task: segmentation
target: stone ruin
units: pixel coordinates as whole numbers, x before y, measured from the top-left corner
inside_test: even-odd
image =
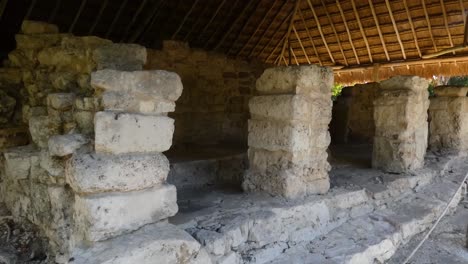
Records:
[[[422,78],[414,76],[397,76],[380,83],[380,89],[374,102],[375,137],[374,138],[372,166],[388,172],[399,173],[420,168],[424,165],[424,157],[427,149],[428,133],[427,111],[429,106],[428,81]]]
[[[46,23],[25,21],[17,38],[17,46],[0,72],[0,148],[2,152],[0,186],[0,197],[16,219],[31,221],[49,241],[50,253],[56,263],[155,263],[242,263],[304,263],[308,253],[317,264],[329,259],[335,263],[368,263],[387,260],[397,247],[428,226],[444,203],[438,202],[416,211],[411,201],[438,197],[438,190],[425,189],[438,174],[447,176],[446,182],[438,181],[444,191],[453,189],[453,175],[445,174],[453,159],[428,156],[437,169],[423,172],[428,142],[428,106],[430,119],[429,148],[466,151],[464,113],[467,88],[437,87],[429,105],[426,80],[415,76],[398,76],[386,81],[345,88],[342,106],[342,122],[344,141],[374,142],[372,165],[376,169],[358,170],[341,179],[332,171],[327,152],[331,140],[328,126],[332,119],[331,88],[333,84],[333,71],[316,65],[267,68],[252,87],[260,67],[191,49],[172,41],[165,42],[162,51],[147,51],[142,45],[118,44],[96,37],[79,37],[58,32],[58,27]],[[193,191],[207,200],[187,199],[183,197],[195,181],[206,181],[206,185],[214,185],[212,179],[197,179],[199,166],[191,170],[167,158],[174,143],[212,142],[217,143],[227,140],[239,143],[248,140],[248,164],[235,159],[215,159],[207,170],[216,170],[216,177],[232,185],[241,185],[245,192],[226,195],[199,185]],[[421,214],[403,220],[397,202]],[[207,123],[207,113],[213,114],[213,126],[189,133],[197,127],[191,122]],[[391,183],[383,186],[375,182],[379,177]],[[357,244],[352,240],[376,242],[372,245]],[[173,182],[167,180],[171,172],[185,176],[173,175]],[[356,181],[356,173],[363,178]]]
[[[429,145],[430,149],[439,150],[450,150],[461,151],[463,152],[468,150],[468,125],[466,121],[468,118],[468,99],[467,95],[468,91],[468,87],[438,86],[434,88],[435,97],[430,98],[429,117],[430,121],[429,132]]]
[[[332,118],[330,125],[330,131],[333,143],[346,143],[350,142],[363,143],[371,143],[373,140],[375,131],[374,112],[374,106],[373,104],[376,94],[380,87],[379,83],[367,83],[365,84],[356,84],[356,85],[343,88],[341,94],[336,100],[333,105]]]
[[[248,138],[250,167],[244,178],[243,189],[249,191],[262,190],[274,195],[279,195],[291,198],[317,193],[326,193],[330,186],[328,175],[330,168],[327,158],[327,150],[330,140],[328,125],[331,119],[331,88],[333,84],[333,74],[330,69],[314,66],[300,66],[298,67],[279,67],[267,69],[257,81],[257,91],[260,95],[252,98],[249,103],[251,118],[249,122],[249,134]]]

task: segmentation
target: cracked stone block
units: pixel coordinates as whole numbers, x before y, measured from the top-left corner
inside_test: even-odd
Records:
[[[278,95],[276,96],[256,96],[251,98],[249,102],[249,107],[250,113],[253,119],[272,119],[289,121],[290,120],[302,120],[307,121],[311,118],[313,110],[313,105],[309,101],[311,100],[306,97],[298,95]]]
[[[102,96],[102,105],[105,110],[116,111],[129,112],[134,113],[157,114],[167,113],[170,112],[174,112],[176,107],[175,102],[167,100],[141,97],[134,96],[123,93],[115,92],[105,92]]]
[[[95,116],[95,148],[97,153],[110,153],[114,154],[131,153],[158,152],[163,152],[169,149],[172,143],[172,138],[174,131],[174,120],[164,116],[154,116],[135,114],[112,112],[98,112]]]
[[[257,81],[256,86],[257,91],[261,94],[300,94],[320,98],[331,97],[331,87],[333,87],[334,81],[332,69],[330,68],[313,65],[307,66],[275,67],[266,69],[262,75]]]
[[[375,132],[372,166],[383,170],[387,172],[400,173],[417,169],[423,166],[428,140],[428,132],[427,111],[429,106],[428,91],[428,80],[415,76],[397,76],[380,83],[381,88],[378,92],[377,96],[374,101],[374,116],[376,129]]]
[[[48,141],[51,136],[55,135],[60,134],[61,130],[61,125],[59,120],[52,119],[47,116],[31,116],[29,119],[29,128],[32,139],[35,144],[41,148],[48,148]]]
[[[166,184],[139,191],[105,193],[90,195],[75,195],[75,227],[79,236],[88,241],[101,241],[133,231],[147,224],[154,223],[167,218],[176,214],[178,210],[176,199],[176,188],[172,185]]]
[[[62,157],[72,154],[81,147],[89,142],[89,138],[84,135],[80,134],[69,134],[65,135],[56,135],[49,138],[48,145],[48,149],[51,156],[55,156]]]
[[[55,34],[59,33],[59,29],[56,25],[38,21],[26,20],[24,20],[21,25],[21,32],[25,34],[43,34],[48,33]]]
[[[91,85],[96,89],[103,89],[107,91],[112,91],[130,94],[139,98],[158,98],[175,101],[179,98],[182,93],[183,86],[180,77],[175,73],[161,70],[141,71],[132,71],[130,72],[114,70],[99,70],[91,74]]]
[[[53,93],[48,95],[47,100],[48,107],[50,107],[53,109],[63,111],[71,110],[73,106],[75,99],[75,94],[71,93]]]
[[[116,192],[125,192],[145,189],[151,187],[164,183],[169,172],[169,161],[164,155],[159,153],[149,154],[112,155],[92,153],[80,154],[76,153],[68,162],[66,172],[67,181],[76,193],[89,193]]]
[[[134,44],[108,44],[110,45],[101,46],[94,50],[93,54],[93,58],[97,65],[97,70],[106,69],[111,69],[129,71],[135,71],[142,70],[143,66],[146,62],[147,53],[146,48],[140,45]]]
[[[13,148],[8,149],[3,151],[4,159],[5,157],[4,165],[5,173],[6,177],[18,180],[22,179],[26,179],[29,177],[32,163],[31,159],[39,156],[39,151],[30,145],[28,146],[24,146]]]
[[[121,236],[108,240],[95,243],[91,248],[81,247],[76,249],[71,256],[76,264],[123,264],[132,263],[147,264],[160,263],[175,264],[179,263],[202,264],[208,264],[213,263],[206,252],[194,238],[184,231],[170,224],[158,223],[159,224],[148,225],[133,233]]]

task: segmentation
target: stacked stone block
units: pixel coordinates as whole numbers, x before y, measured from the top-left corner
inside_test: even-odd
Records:
[[[174,102],[182,94],[182,85],[180,79],[176,74],[163,71],[135,71],[127,72],[115,70],[101,70],[92,74],[91,85],[96,89],[102,91],[102,104],[105,110],[95,113],[95,153],[75,154],[67,165],[67,181],[75,192],[75,227],[78,240],[93,242],[105,240],[134,231],[145,225],[161,221],[175,214],[177,210],[175,186],[165,183],[169,170],[169,161],[161,152],[168,150],[171,146],[174,129],[174,120],[166,116],[168,112],[174,110]]]
[[[424,165],[424,158],[426,151],[428,140],[428,132],[427,111],[429,106],[428,91],[428,80],[415,76],[397,76],[380,83],[381,87],[374,102],[374,117],[376,129],[375,133],[372,163],[372,167],[381,169],[387,172],[400,173],[420,168]]]
[[[434,88],[435,96],[430,99],[429,113],[430,117],[429,142],[429,147],[434,150],[443,150],[468,151],[468,87],[439,86]]]
[[[331,69],[315,66],[299,66],[297,67],[280,67],[267,69],[257,81],[257,91],[260,95],[252,98],[249,103],[251,118],[249,122],[249,134],[248,138],[250,167],[243,182],[243,188],[248,191],[262,190],[274,195],[279,195],[291,198],[317,193],[326,193],[330,187],[328,173],[330,168],[327,158],[327,150],[330,140],[328,125],[331,119],[331,88],[333,84],[333,74]]]

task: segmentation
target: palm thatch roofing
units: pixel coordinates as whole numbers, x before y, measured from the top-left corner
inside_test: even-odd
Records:
[[[347,83],[382,79],[398,74],[413,74],[429,77],[433,75],[468,75],[468,48],[429,59],[422,59],[427,55],[449,48],[465,45],[465,31],[467,0],[0,0],[0,25],[4,34],[8,39],[2,49],[10,48],[13,38],[23,19],[47,21],[58,25],[62,31],[82,35],[95,35],[111,39],[116,42],[139,43],[150,48],[158,48],[164,39],[174,39],[188,42],[190,46],[224,53],[228,56],[243,59],[256,59],[268,64],[280,65],[301,64],[317,64],[334,67],[337,82]]]

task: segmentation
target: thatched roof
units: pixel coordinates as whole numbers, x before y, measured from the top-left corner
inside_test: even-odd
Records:
[[[396,74],[414,74],[429,76],[440,74],[451,75],[468,75],[468,49],[429,60],[423,60],[422,56],[464,44],[465,9],[468,5],[468,0],[265,0],[73,0],[2,0],[0,4],[1,27],[8,35],[12,35],[19,30],[19,25],[24,18],[47,21],[58,24],[62,31],[83,35],[95,34],[119,42],[135,42],[150,47],[159,47],[163,39],[173,39],[187,41],[191,46],[221,52],[229,56],[244,59],[257,59],[269,64],[318,64],[335,67],[337,81],[350,82],[376,79],[377,75],[383,78]]]

